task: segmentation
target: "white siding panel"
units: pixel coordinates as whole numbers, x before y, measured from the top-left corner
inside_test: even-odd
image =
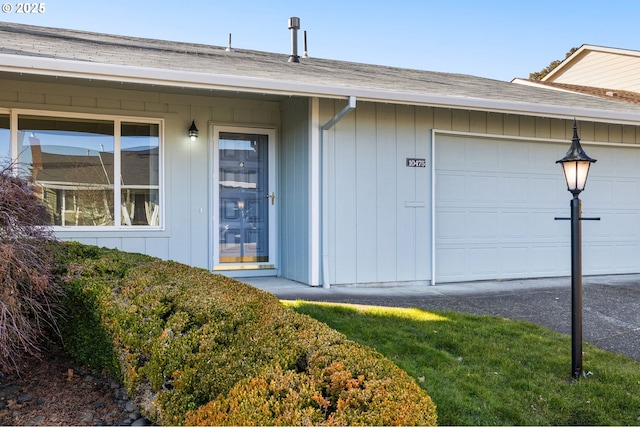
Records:
[[[375,125],[374,127],[375,104],[369,103],[359,103],[355,112],[356,120],[356,145],[357,155],[355,163],[356,171],[356,195],[357,217],[356,234],[357,244],[355,257],[351,256],[357,266],[357,280],[361,283],[371,283],[378,281],[377,270],[377,209],[378,197],[384,197],[378,193],[376,186],[377,182],[376,176],[377,172],[375,167],[377,159]],[[348,283],[341,278],[336,276],[337,282]]]
[[[345,117],[329,132],[332,148],[330,172],[332,239],[329,251],[335,266],[331,284],[422,282],[426,283],[430,278],[430,213],[431,185],[429,168],[406,168],[406,158],[423,158],[430,164],[430,139],[433,113],[431,109],[358,102],[356,110]],[[345,104],[337,100],[328,113],[323,109],[323,116],[329,117]],[[349,189],[348,182],[355,182],[354,186]],[[327,108],[327,100],[320,103]]]
[[[396,207],[398,202],[397,197],[397,162],[396,119],[394,105],[377,105],[376,126],[376,146],[377,152],[376,165],[377,177],[376,175],[377,189],[379,195],[376,206],[376,233],[378,237],[377,266],[378,282],[391,282],[396,280],[397,266],[396,261],[397,239],[397,212]]]
[[[396,209],[397,232],[396,253],[396,264],[397,268],[396,281],[414,281],[416,264],[415,260],[416,244],[416,225],[417,207],[407,206],[408,202],[416,201],[416,184],[418,175],[427,168],[406,168],[406,157],[416,158],[415,115],[413,107],[398,107],[396,121],[397,154],[395,155],[397,171]],[[421,182],[425,180],[422,176]]]
[[[307,122],[309,115],[308,101],[297,99],[290,99],[283,102],[282,115],[283,125],[281,130],[279,152],[279,189],[276,198],[278,205],[280,218],[279,227],[281,275],[284,277],[304,283],[309,283],[310,254],[309,239],[309,145],[308,141],[309,129]]]
[[[349,283],[357,283],[357,265],[352,261],[357,249],[357,213],[358,207],[353,203],[356,198],[356,185],[357,173],[354,166],[357,154],[355,131],[355,114],[351,112],[335,125],[335,138],[333,162],[335,166],[335,189],[332,193],[334,197],[334,215],[336,219],[335,226],[336,240],[338,235],[341,243],[335,246],[335,252],[334,263],[336,276]]]

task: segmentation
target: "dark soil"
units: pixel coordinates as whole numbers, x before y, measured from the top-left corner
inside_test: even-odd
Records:
[[[49,425],[53,426],[90,425],[122,425],[129,415],[126,410],[127,396],[121,385],[107,376],[93,373],[74,362],[70,357],[59,351],[49,350],[43,355],[41,360],[29,360],[22,376],[0,374],[0,425]]]

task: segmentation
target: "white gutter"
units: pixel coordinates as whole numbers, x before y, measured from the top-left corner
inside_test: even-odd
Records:
[[[325,143],[328,136],[328,130],[341,120],[347,114],[356,108],[356,96],[349,96],[348,104],[330,120],[321,127],[321,135],[320,148],[322,155],[321,179],[322,187],[321,200],[322,216],[321,220],[322,228],[322,241],[321,250],[322,278],[323,288],[330,289],[329,254],[329,232],[328,191],[328,144]]]
[[[0,54],[0,72],[5,72],[96,80],[149,85],[256,93],[306,96],[307,97],[342,98],[357,97],[360,101],[365,101],[452,108],[474,109],[480,111],[538,116],[550,118],[573,119],[588,121],[605,121],[621,124],[637,125],[640,120],[640,112],[616,111],[514,101],[434,94],[426,94],[344,86],[336,86],[227,75],[111,64],[102,64],[80,61]]]

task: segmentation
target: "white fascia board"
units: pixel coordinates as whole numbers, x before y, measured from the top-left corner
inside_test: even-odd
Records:
[[[346,99],[353,96],[362,101],[454,108],[513,114],[600,121],[604,120],[617,123],[638,125],[640,121],[640,112],[624,112],[502,100],[433,94],[425,94],[343,86],[334,86],[259,78],[120,65],[47,58],[0,54],[0,71],[14,73],[76,78],[81,79],[200,89],[225,90],[238,92]]]
[[[584,50],[595,51],[599,52],[610,53],[619,55],[630,56],[640,57],[640,51],[627,49],[607,47],[594,45],[583,45]]]

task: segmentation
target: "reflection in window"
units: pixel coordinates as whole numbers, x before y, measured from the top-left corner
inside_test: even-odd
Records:
[[[70,226],[90,225],[95,226],[113,225],[114,129],[113,122],[106,121],[28,116],[20,116],[18,120],[18,150],[21,164],[27,168],[36,186],[36,191],[43,201],[46,208],[49,223],[53,225]]]
[[[121,153],[122,171],[121,194],[122,225],[150,225],[155,226],[159,225],[159,126],[155,124],[145,124],[123,123],[121,129]]]
[[[159,124],[139,123],[121,123],[111,120],[84,119],[20,115],[18,119],[18,153],[22,174],[33,180],[37,193],[46,208],[48,221],[51,225],[68,226],[160,226],[159,151]],[[116,126],[120,126],[120,132],[115,132]]]
[[[8,166],[11,162],[10,151],[10,122],[9,115],[0,114],[0,168],[4,168]]]

